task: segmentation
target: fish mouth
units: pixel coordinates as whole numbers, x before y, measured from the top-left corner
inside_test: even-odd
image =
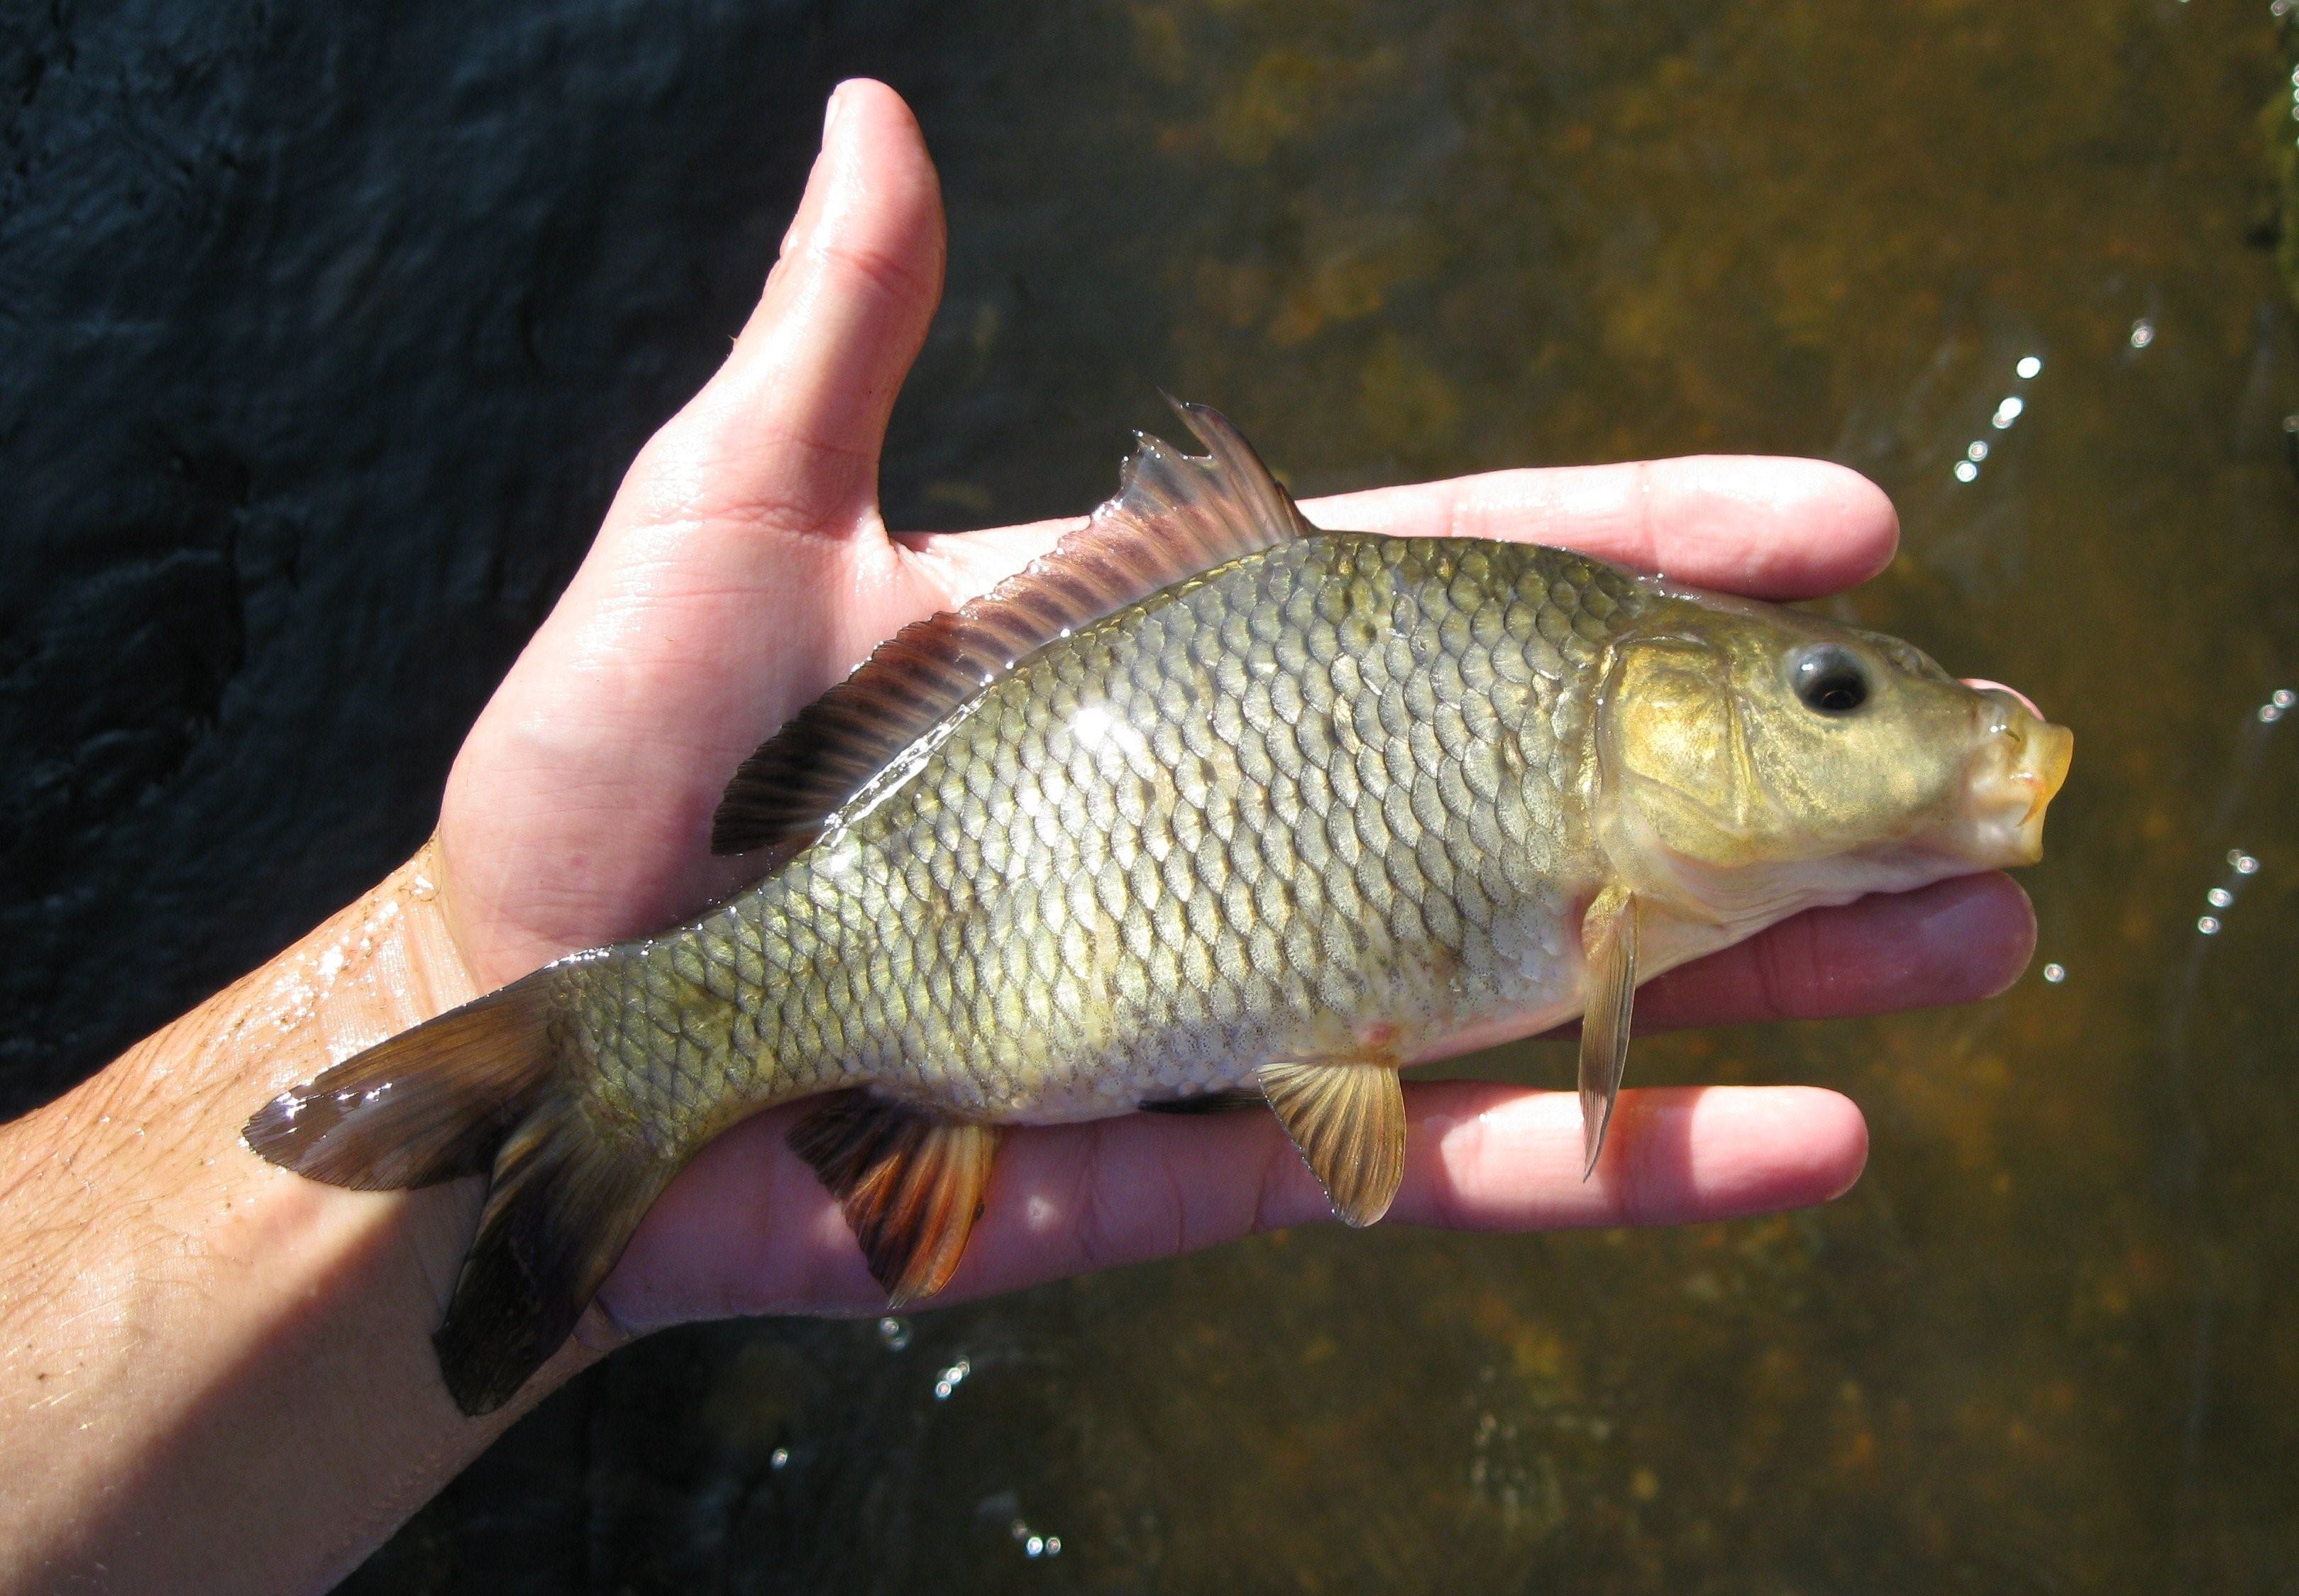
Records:
[[[1973,762],[1966,791],[1966,840],[1974,862],[1993,867],[2034,864],[2042,858],[2044,818],[2049,804],[2062,786],[2072,761],[2073,733],[2042,719],[2024,699],[2006,689],[1991,686],[1979,691],[1981,747]]]

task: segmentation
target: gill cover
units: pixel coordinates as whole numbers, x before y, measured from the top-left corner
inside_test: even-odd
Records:
[[[1601,700],[1597,742],[1598,831],[1617,869],[1654,847],[1680,858],[1718,867],[1734,863],[1759,823],[1763,798],[1726,659],[1712,644],[1688,636],[1662,636],[1631,640],[1620,647]]]

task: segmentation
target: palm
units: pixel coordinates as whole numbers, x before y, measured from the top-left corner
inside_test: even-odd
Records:
[[[706,848],[710,817],[726,777],[755,744],[901,625],[977,593],[1052,544],[1057,525],[896,541],[876,511],[876,455],[887,413],[939,296],[942,224],[933,172],[905,107],[882,86],[843,88],[806,200],[760,305],[718,377],[641,453],[578,577],[476,726],[454,769],[438,830],[446,905],[479,980],[499,984],[569,950],[662,929],[738,881]],[[1398,1218],[1491,1226],[1688,1219],[1819,1200],[1849,1184],[1865,1150],[1858,1112],[1832,1093],[1801,1090],[1631,1093],[1598,1177],[1579,1181],[1577,1109],[1570,1095],[1464,1085],[1415,1087],[1415,1119],[1443,1112],[1452,1128],[1415,1135]],[[1795,597],[1858,581],[1889,558],[1894,522],[1880,494],[1850,473],[1805,461],[1711,460],[1555,472],[1507,472],[1306,506],[1319,524],[1406,533],[1448,531],[1573,544],[1719,586]],[[1015,1136],[955,1290],[970,1293],[1318,1217],[1324,1201],[1266,1117],[1182,1123],[1139,1118]],[[881,1300],[827,1195],[779,1142],[780,1116],[768,1115],[715,1143],[659,1204],[601,1298],[628,1328],[711,1312],[865,1309]],[[2019,889],[1994,877],[1831,912],[1823,935],[1808,918],[1656,985],[1639,1022],[1855,1011],[1973,996],[2003,983],[2026,959],[2030,925]],[[1682,1115],[1689,1135],[1640,1135],[1638,1119]]]

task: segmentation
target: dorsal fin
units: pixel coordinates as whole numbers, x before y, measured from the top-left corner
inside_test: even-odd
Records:
[[[964,607],[909,625],[878,648],[849,677],[806,707],[745,761],[726,790],[712,822],[711,852],[728,855],[809,839],[903,750],[1041,646],[1191,575],[1313,531],[1241,433],[1219,411],[1168,399],[1209,453],[1191,457],[1145,434],[1122,470],[1120,491],[1047,555]]]

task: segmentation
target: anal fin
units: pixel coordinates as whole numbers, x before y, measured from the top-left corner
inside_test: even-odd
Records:
[[[1386,1214],[1402,1182],[1407,1131],[1405,1108],[1397,1065],[1384,1060],[1272,1062],[1260,1067],[1256,1076],[1270,1105],[1325,1192],[1338,1216],[1353,1227],[1369,1226]]]
[[[1602,890],[1585,913],[1581,928],[1586,984],[1578,1063],[1578,1084],[1584,1133],[1584,1181],[1594,1173],[1623,1079],[1631,1034],[1638,955],[1639,907],[1635,895],[1617,885]]]
[[[833,1093],[789,1132],[789,1143],[839,1201],[873,1274],[895,1308],[942,1290],[955,1271],[980,1211],[1002,1130],[995,1126],[944,1119],[918,1109],[879,1100],[860,1089]]]

